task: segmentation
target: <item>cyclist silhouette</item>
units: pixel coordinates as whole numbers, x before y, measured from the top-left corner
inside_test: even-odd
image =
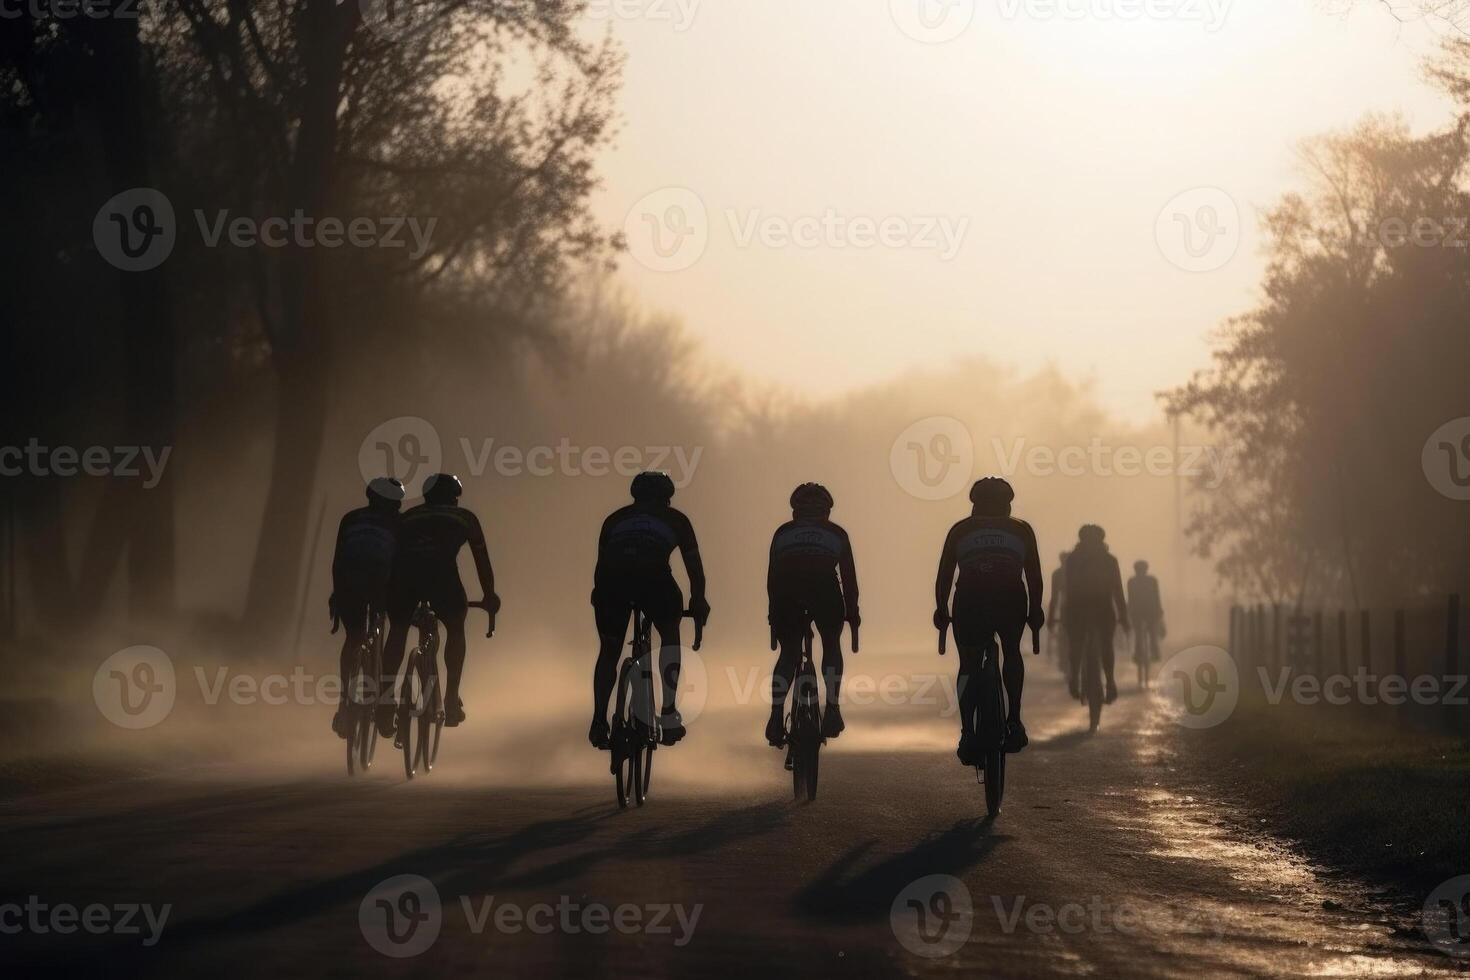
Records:
[[[1134,629],[1134,658],[1137,663],[1157,662],[1160,658],[1160,641],[1166,634],[1160,588],[1157,578],[1148,574],[1149,562],[1140,560],[1134,563],[1135,576],[1129,580],[1127,590],[1127,603]]]
[[[823,716],[822,737],[835,739],[845,728],[839,706],[843,666],[841,634],[844,621],[857,628],[860,624],[855,563],[847,531],[829,519],[835,501],[829,491],[819,484],[807,483],[797,488],[789,499],[794,518],[777,529],[771,543],[767,577],[768,617],[774,647],[780,650],[772,681],[772,709],[764,736],[773,747],[781,747],[786,741],[783,720],[785,699],[794,682],[801,655],[808,615],[815,624],[822,643],[822,672],[825,682],[827,706]]]
[[[1113,636],[1119,624],[1127,634],[1130,625],[1119,565],[1105,543],[1105,530],[1095,525],[1086,525],[1080,529],[1078,543],[1066,562],[1066,615],[1072,659],[1069,687],[1074,696],[1080,696],[1079,676],[1082,660],[1090,643],[1097,644],[1106,678],[1105,700],[1111,704],[1117,697],[1114,669]]]
[[[332,566],[333,590],[328,607],[335,626],[340,621],[346,633],[339,659],[339,677],[345,685],[349,672],[349,659],[361,646],[366,636],[370,611],[386,609],[386,597],[398,546],[401,519],[399,513],[406,494],[403,485],[395,478],[378,478],[371,481],[366,490],[367,506],[350,511],[342,518],[337,535]],[[345,696],[343,691],[332,724],[333,729],[341,738],[347,738],[349,721],[344,712]]]
[[[702,629],[711,610],[705,598],[705,575],[694,530],[688,518],[670,505],[676,488],[666,472],[644,472],[633,479],[630,489],[634,502],[612,513],[603,523],[599,537],[592,603],[601,644],[594,672],[594,713],[588,737],[595,748],[610,749],[607,712],[633,606],[639,607],[652,621],[661,641],[659,669],[663,691],[660,726],[665,744],[675,744],[686,732],[676,707],[677,682],[681,663],[681,624],[684,608],[683,595],[671,572],[670,557],[676,547],[683,558],[691,589],[690,612]]]
[[[493,618],[500,607],[484,534],[477,516],[457,503],[464,490],[459,478],[450,474],[435,474],[425,482],[423,503],[403,514],[398,558],[389,590],[390,627],[384,650],[383,669],[385,678],[395,678],[404,656],[409,629],[417,606],[426,600],[445,627],[444,659],[448,674],[445,695],[445,725],[455,728],[466,719],[459,693],[466,651],[465,624],[469,605],[457,564],[458,552],[469,544],[487,609]],[[394,704],[380,703],[376,717],[380,734],[391,738],[396,728]]]
[[[980,690],[979,678],[984,650],[993,647],[998,634],[1003,655],[1002,672],[1009,710],[1006,751],[1018,752],[1030,744],[1020,715],[1025,673],[1019,644],[1027,625],[1039,630],[1047,621],[1043,609],[1043,579],[1034,531],[1029,524],[1011,516],[1014,491],[1008,482],[994,476],[978,481],[971,490],[972,515],[953,526],[947,537],[939,563],[934,621],[937,630],[946,630],[951,622],[950,593],[954,587],[952,618],[960,661],[958,681],[962,728],[957,755],[964,766],[977,766],[975,734],[972,729]]]
[[[1066,632],[1064,627],[1066,590],[1065,585],[1065,566],[1069,552],[1060,552],[1058,565],[1050,577],[1050,595],[1047,608],[1046,616],[1051,648],[1056,659],[1058,669],[1067,677],[1071,677],[1070,654]]]

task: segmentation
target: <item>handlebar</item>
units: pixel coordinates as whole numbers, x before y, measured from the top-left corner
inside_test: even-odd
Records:
[[[486,638],[491,638],[494,634],[496,626],[496,619],[498,610],[492,610],[488,602],[484,601],[474,601],[466,603],[468,607],[484,610],[488,616],[488,626]]]

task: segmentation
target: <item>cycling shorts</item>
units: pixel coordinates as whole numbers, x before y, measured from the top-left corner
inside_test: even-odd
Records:
[[[840,629],[846,618],[843,596],[836,578],[832,577],[829,583],[809,583],[802,587],[787,587],[772,595],[770,606],[771,624],[779,637],[787,637],[801,632],[805,622],[805,616],[809,613],[818,630],[825,633]]]
[[[396,619],[405,619],[413,613],[419,603],[427,601],[440,619],[447,622],[465,617],[468,609],[468,600],[456,565],[416,568],[409,565],[401,565],[396,569],[389,587],[388,606],[390,616]]]
[[[976,592],[961,591],[956,594],[953,605],[952,620],[956,644],[968,648],[987,646],[998,634],[1004,646],[1012,648],[1017,644],[1026,627],[1028,618],[1027,597],[1023,590]]]
[[[596,581],[592,597],[598,633],[604,635],[624,635],[632,608],[635,604],[655,623],[679,621],[685,608],[683,594],[670,569],[666,567],[659,571],[629,569],[623,572],[608,570]]]

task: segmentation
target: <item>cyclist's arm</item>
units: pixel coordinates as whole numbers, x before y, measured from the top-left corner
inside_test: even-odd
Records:
[[[706,583],[705,573],[696,537],[691,523],[681,515],[678,528],[679,548],[689,580],[691,596],[691,607],[705,599]]]
[[[334,586],[342,571],[341,564],[341,550],[348,524],[349,515],[344,515],[340,522],[334,547],[332,570]]]
[[[1027,552],[1023,570],[1032,612],[1040,612],[1043,606],[1044,590],[1044,581],[1034,529],[1030,525],[1023,522]]]
[[[947,537],[941,554],[935,592],[936,598],[936,611],[947,611],[957,562],[954,543],[955,533],[953,528]]]
[[[859,593],[855,565],[855,560],[852,550],[850,540],[845,530],[840,530],[841,550],[839,557],[839,571],[845,611],[850,622],[859,614]]]
[[[486,542],[480,523],[473,513],[468,513],[470,534],[468,542],[475,564],[481,588],[487,600],[495,594],[495,580]]]
[[[1126,628],[1129,624],[1128,607],[1123,588],[1121,576],[1121,571],[1116,559],[1112,559],[1112,587],[1113,599],[1116,609],[1119,622]]]

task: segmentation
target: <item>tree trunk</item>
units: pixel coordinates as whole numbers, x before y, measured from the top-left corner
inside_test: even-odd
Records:
[[[245,607],[251,629],[266,639],[282,637],[290,621],[301,577],[300,558],[308,531],[310,509],[326,423],[331,360],[328,255],[324,249],[290,246],[283,255],[280,267],[281,318],[273,340],[273,361],[278,379],[277,416],[270,485]],[[294,154],[288,174],[287,210],[319,218],[329,213],[335,174],[338,113],[346,48],[354,12],[332,0],[309,0],[304,16],[302,49],[307,74]]]

